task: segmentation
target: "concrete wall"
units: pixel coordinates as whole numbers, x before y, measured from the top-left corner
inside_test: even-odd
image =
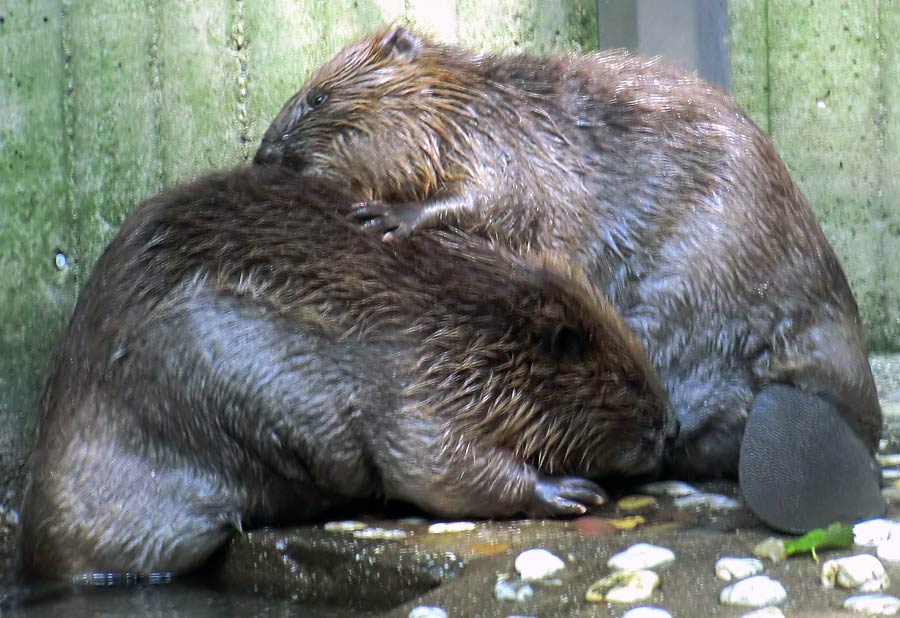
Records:
[[[900,131],[900,2],[879,0],[729,0],[731,77],[731,92],[763,129],[770,133],[780,154],[803,190],[839,256],[859,304],[871,349],[900,351]]]
[[[590,50],[597,46],[596,0],[456,0],[437,2],[421,0],[0,0],[0,331],[0,492],[13,476],[33,432],[37,400],[51,346],[68,317],[79,289],[98,255],[134,203],[166,186],[208,170],[248,160],[269,120],[312,68],[328,57],[353,34],[396,19],[411,21],[441,37],[475,47],[549,49],[559,47]]]

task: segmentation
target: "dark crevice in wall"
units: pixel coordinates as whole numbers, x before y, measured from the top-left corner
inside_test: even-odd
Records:
[[[64,132],[64,145],[65,193],[65,206],[70,218],[70,229],[66,237],[70,245],[67,249],[67,260],[73,274],[76,290],[80,289],[82,282],[80,263],[81,253],[80,249],[82,240],[75,194],[76,179],[74,163],[75,159],[74,144],[75,108],[73,99],[75,94],[74,73],[72,67],[72,31],[71,16],[72,0],[63,0],[61,4],[60,31],[60,41],[63,63],[63,88],[62,109]]]
[[[157,169],[156,173],[158,189],[164,187],[168,182],[166,164],[163,155],[162,132],[162,103],[163,99],[161,71],[159,56],[159,47],[162,34],[160,20],[160,6],[158,0],[148,0],[147,5],[147,11],[151,29],[148,66],[150,73],[151,98],[153,141],[156,154]]]
[[[244,162],[249,162],[251,154],[250,134],[251,130],[248,109],[249,55],[248,44],[244,19],[245,5],[244,0],[235,0],[235,6],[234,17],[232,25],[232,42],[234,47],[238,70],[236,82],[237,94],[236,117],[239,133],[239,145],[241,156]]]
[[[769,0],[764,0],[763,8],[764,14],[764,36],[765,40],[764,44],[765,50],[765,82],[764,86],[766,95],[766,101],[765,118],[766,124],[765,131],[770,137],[772,134],[772,90],[773,86],[772,82],[770,56],[770,42],[771,44],[770,33]]]

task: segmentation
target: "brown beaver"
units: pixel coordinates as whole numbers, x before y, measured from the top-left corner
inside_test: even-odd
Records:
[[[319,68],[282,109],[264,135],[255,162],[282,162],[310,175],[347,182],[370,200],[357,213],[360,220],[396,239],[415,227],[451,227],[486,236],[508,247],[574,262],[613,304],[642,343],[665,386],[683,428],[666,466],[674,476],[736,475],[743,427],[759,391],[779,382],[826,399],[829,410],[844,416],[870,453],[877,445],[881,414],[861,332],[857,307],[840,265],[804,199],[767,138],[724,92],[694,76],[617,51],[582,57],[479,54],[429,40],[402,27],[390,27],[352,43]],[[769,418],[788,423],[794,413],[787,404]],[[871,499],[883,507],[875,480],[866,485]]]
[[[242,169],[214,175],[164,193],[138,206],[99,260],[77,304],[52,364],[22,515],[25,565],[32,572],[53,576],[98,572],[183,572],[199,564],[239,527],[302,520],[354,498],[382,497],[406,500],[434,514],[484,516],[577,514],[604,500],[598,486],[580,478],[647,472],[657,465],[673,423],[662,389],[640,347],[613,309],[597,304],[579,282],[555,269],[516,256],[479,239],[435,231],[414,232],[403,246],[392,247],[363,232],[345,216],[353,201],[329,183],[315,182],[275,167]]]

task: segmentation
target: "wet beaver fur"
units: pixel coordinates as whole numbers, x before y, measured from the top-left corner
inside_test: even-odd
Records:
[[[439,231],[416,232],[395,248],[364,232],[346,216],[352,200],[329,183],[316,182],[275,166],[220,173],[166,192],[137,206],[99,260],[81,295],[52,363],[22,516],[24,562],[30,572],[53,577],[98,572],[182,572],[196,567],[240,527],[300,521],[349,500],[370,497],[406,500],[434,514],[486,516],[578,514],[603,501],[602,489],[582,478],[648,472],[658,464],[674,419],[651,365],[614,309],[598,304],[579,282],[549,265],[526,260],[481,240]]]
[[[516,249],[573,262],[610,301],[639,338],[665,386],[681,424],[681,435],[666,464],[672,476],[735,476],[742,431],[756,395],[770,384],[787,384],[824,398],[856,430],[869,452],[877,446],[882,417],[866,355],[857,307],[840,265],[805,200],[767,138],[724,92],[692,75],[617,51],[581,57],[480,54],[438,43],[401,27],[388,27],[352,43],[319,68],[281,110],[265,134],[255,159],[258,164],[281,162],[314,176],[347,182],[370,200],[357,211],[360,221],[397,241],[411,228],[459,228]],[[785,409],[777,422],[790,422],[791,410]],[[876,483],[871,498],[882,505]]]

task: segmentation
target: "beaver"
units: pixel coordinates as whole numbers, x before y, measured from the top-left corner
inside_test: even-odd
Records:
[[[356,212],[358,221],[397,243],[413,228],[459,229],[516,250],[571,261],[613,305],[643,345],[667,391],[683,430],[665,465],[672,477],[738,476],[742,432],[761,391],[781,383],[824,399],[826,410],[843,417],[869,456],[861,479],[865,495],[848,499],[870,503],[870,513],[884,508],[871,455],[879,440],[881,413],[863,339],[857,306],[839,263],[806,202],[770,142],[725,92],[693,75],[617,50],[585,56],[476,53],[429,39],[402,26],[389,26],[351,43],[314,72],[267,128],[254,160],[257,164],[282,163],[311,176],[344,181],[367,197]],[[789,424],[797,413],[787,398],[764,398],[777,412],[759,416]],[[813,415],[805,425],[827,443],[832,420]],[[784,444],[784,468],[815,468],[815,462],[791,461],[792,445]],[[824,468],[817,483],[831,486],[830,497],[844,490]],[[765,470],[740,470],[753,482],[767,483]],[[751,435],[782,434],[767,427]],[[811,498],[823,489],[809,484]]]
[[[662,387],[638,343],[614,310],[594,302],[593,294],[561,265],[528,260],[479,238],[439,231],[414,232],[403,246],[392,247],[363,232],[345,216],[354,201],[328,181],[306,179],[288,169],[247,167],[206,177],[151,198],[134,209],[99,260],[79,298],[52,364],[22,512],[23,563],[32,574],[60,576],[97,572],[124,573],[184,572],[199,565],[234,532],[244,527],[301,521],[355,499],[403,499],[439,516],[574,515],[604,501],[603,491],[591,479],[653,471],[675,426]]]

